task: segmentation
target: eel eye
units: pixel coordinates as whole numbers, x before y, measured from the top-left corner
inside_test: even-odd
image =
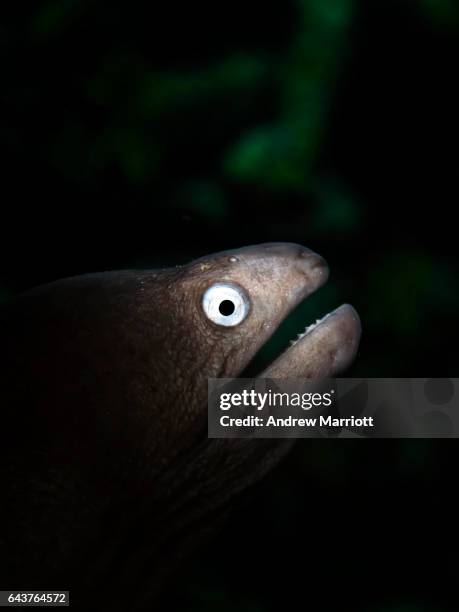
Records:
[[[239,287],[229,284],[223,284],[219,283],[213,285],[206,290],[203,296],[202,303],[203,308],[206,315],[211,321],[219,325],[226,326],[235,326],[242,322],[246,317],[249,311],[249,300],[245,292]]]

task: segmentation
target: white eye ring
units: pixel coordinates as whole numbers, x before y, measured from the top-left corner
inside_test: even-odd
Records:
[[[249,299],[242,289],[234,285],[222,283],[217,283],[208,288],[203,295],[202,304],[205,313],[208,318],[216,324],[229,327],[238,325],[245,319],[249,311]]]

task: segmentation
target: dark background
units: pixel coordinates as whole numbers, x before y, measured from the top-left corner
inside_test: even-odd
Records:
[[[459,4],[453,0],[293,0],[277,3],[235,1],[211,4],[63,0],[2,6],[0,33],[0,134],[3,154],[0,237],[0,299],[6,300],[19,291],[63,276],[107,269],[172,265],[218,250],[267,241],[298,241],[327,258],[333,273],[328,284],[288,319],[259,359],[259,364],[272,358],[306,324],[346,300],[354,304],[362,317],[363,335],[359,357],[349,374],[360,376],[457,376],[456,314],[459,306],[456,213],[458,199],[457,90]],[[299,609],[409,612],[450,609],[457,547],[454,498],[457,448],[445,443],[303,441],[251,501],[239,509],[226,529],[178,579],[166,602],[184,609],[263,612],[297,601]]]

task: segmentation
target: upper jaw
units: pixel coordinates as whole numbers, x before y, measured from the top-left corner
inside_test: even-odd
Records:
[[[352,306],[344,304],[313,325],[307,327],[304,333],[268,367],[262,372],[261,377],[270,378],[324,378],[337,375],[348,367],[352,362],[357,352],[361,333],[361,326],[359,316]]]

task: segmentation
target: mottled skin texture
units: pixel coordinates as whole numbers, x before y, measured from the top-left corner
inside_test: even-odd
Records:
[[[207,257],[182,267],[160,271],[121,271],[70,278],[35,289],[2,308],[0,315],[1,353],[0,408],[2,420],[0,534],[0,588],[71,588],[75,600],[81,592],[105,599],[115,583],[120,591],[105,609],[146,609],[164,576],[192,549],[206,531],[220,522],[235,495],[260,478],[285,453],[286,444],[268,440],[208,440],[207,435],[207,378],[237,376],[292,308],[327,279],[327,266],[319,256],[295,244],[266,244]],[[268,376],[328,376],[345,369],[356,353],[360,330],[358,318],[351,307],[343,307],[271,365]],[[201,306],[203,291],[214,282],[238,283],[249,295],[250,311],[245,321],[233,328],[224,328],[209,321]]]

